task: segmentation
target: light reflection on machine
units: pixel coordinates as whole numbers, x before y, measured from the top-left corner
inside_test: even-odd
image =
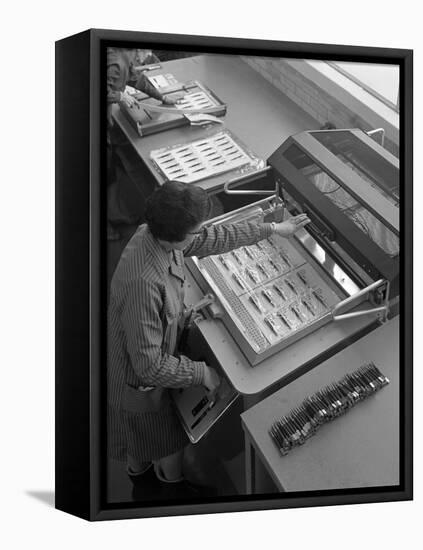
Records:
[[[399,161],[361,130],[331,130],[303,132],[287,139],[268,159],[268,164],[272,166],[277,180],[292,211],[300,210],[308,213],[313,223],[311,232],[319,243],[352,277],[361,287],[380,277],[390,281],[392,295],[398,294],[399,252]]]

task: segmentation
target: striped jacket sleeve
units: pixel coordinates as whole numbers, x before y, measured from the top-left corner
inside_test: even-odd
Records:
[[[118,64],[109,64],[107,68],[107,104],[115,103],[119,102],[121,95],[120,84],[121,76],[120,72],[120,68]]]
[[[258,224],[253,222],[240,222],[235,224],[224,224],[216,226],[205,227],[203,230],[184,251],[184,256],[204,256],[224,253],[237,248],[253,244],[270,236],[271,232],[271,224],[267,223]]]
[[[125,333],[127,348],[133,368],[140,381],[140,385],[178,388],[202,384],[205,363],[191,360],[185,356],[175,357],[162,351],[163,332],[164,328],[160,313],[162,306],[162,299],[158,285],[141,279],[130,281],[128,284],[121,315],[122,326]]]
[[[145,72],[141,72],[138,76],[137,80],[134,84],[135,88],[160,101],[162,101],[163,97],[161,93],[150,83],[144,73]]]

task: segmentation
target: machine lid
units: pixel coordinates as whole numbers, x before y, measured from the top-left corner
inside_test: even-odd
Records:
[[[325,149],[333,154],[327,156],[327,170],[331,173],[341,172],[343,176],[342,185],[353,195],[358,196],[361,201],[366,203],[366,208],[371,211],[387,225],[394,233],[398,234],[399,228],[399,202],[400,198],[399,179],[399,160],[392,155],[361,130],[338,130],[336,131],[317,131],[299,136],[299,143],[307,147],[308,140],[313,139],[313,143],[309,149],[310,153],[317,159],[326,153],[316,144],[314,139]]]
[[[289,138],[268,158],[268,163],[273,167],[282,186],[299,204],[302,209],[308,212],[315,226],[330,240],[335,241],[368,273],[373,277],[381,275],[391,281],[398,275],[399,235],[399,173],[397,161],[374,142],[368,143],[369,138],[361,131],[343,130],[339,131],[305,132]]]

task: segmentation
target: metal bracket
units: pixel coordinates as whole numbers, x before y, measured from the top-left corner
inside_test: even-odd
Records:
[[[381,134],[381,146],[384,147],[385,131],[385,129],[383,128],[379,128],[366,132],[368,136],[372,136],[375,134]]]
[[[334,242],[335,240],[335,233],[333,229],[324,221],[322,219],[315,211],[312,207],[305,203],[304,202],[303,209],[304,213],[308,214],[309,217],[313,225],[316,232],[321,236],[328,239],[329,241]]]
[[[185,326],[186,328],[190,327],[193,323],[201,318],[200,311],[204,309],[209,308],[213,318],[217,318],[221,316],[220,311],[216,303],[215,295],[208,293],[200,300],[194,305],[190,305],[186,308],[184,312],[185,320]]]
[[[215,299],[214,295],[210,293],[208,293],[200,300],[195,305],[191,306],[191,310],[193,313],[197,313],[203,309],[214,303]]]
[[[334,321],[338,321],[368,315],[377,314],[382,322],[386,322],[389,310],[389,282],[382,279],[369,285],[355,294],[336,305],[332,312],[332,317]],[[384,291],[385,293],[383,299],[383,306],[379,306],[371,309],[337,315],[338,311],[356,301],[357,299],[375,292],[377,289],[381,290],[382,287],[385,287]]]

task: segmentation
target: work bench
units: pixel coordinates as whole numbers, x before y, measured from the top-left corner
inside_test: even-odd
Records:
[[[245,436],[246,482],[247,493],[259,493],[264,490],[259,481],[263,478],[258,471],[262,464],[272,479],[278,491],[308,491],[395,486],[400,483],[399,428],[400,414],[399,322],[398,316],[324,362],[297,380],[289,384],[243,413],[241,417]],[[273,422],[288,414],[293,407],[297,406],[307,397],[371,361],[375,364],[390,381],[388,385],[356,405],[342,416],[322,426],[318,432],[301,446],[294,448],[283,457],[268,433]]]
[[[201,55],[188,58],[161,63],[161,67],[147,73],[153,76],[157,74],[170,73],[180,82],[199,81],[206,86],[227,105],[227,114],[221,118],[224,124],[215,124],[203,126],[184,126],[141,137],[130,123],[117,104],[113,106],[112,114],[114,122],[132,148],[145,171],[145,177],[151,178],[157,186],[163,184],[164,178],[156,169],[150,157],[151,151],[178,144],[183,144],[206,137],[224,127],[234,134],[244,145],[264,161],[288,137],[305,129],[316,128],[316,121],[303,111],[238,56],[224,55]],[[220,192],[228,178],[227,173],[196,183],[210,193]]]

